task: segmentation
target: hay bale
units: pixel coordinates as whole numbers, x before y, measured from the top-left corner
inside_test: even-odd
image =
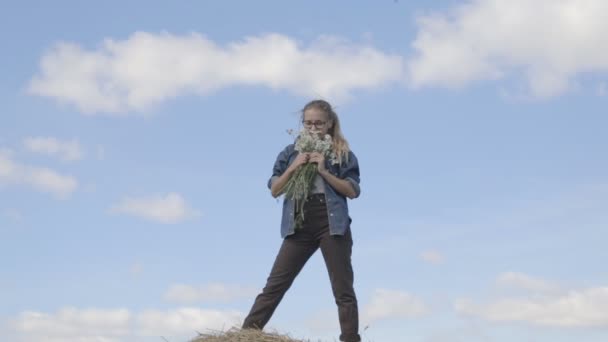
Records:
[[[226,331],[213,331],[207,334],[199,333],[199,336],[191,340],[190,342],[310,342],[310,340],[303,340],[291,338],[289,335],[285,335],[274,332],[265,332],[255,329],[242,329],[234,327]]]

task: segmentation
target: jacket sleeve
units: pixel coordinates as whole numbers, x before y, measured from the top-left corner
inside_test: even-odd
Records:
[[[347,180],[352,186],[355,192],[355,198],[359,197],[361,192],[360,185],[360,172],[359,168],[358,159],[352,151],[349,150],[348,161],[341,166],[339,170],[339,178]]]
[[[272,170],[272,174],[267,183],[268,188],[271,189],[272,183],[284,173],[288,166],[289,146],[285,147],[278,155],[275,162]]]

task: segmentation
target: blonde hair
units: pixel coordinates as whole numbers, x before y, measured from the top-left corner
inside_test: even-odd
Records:
[[[324,100],[319,99],[317,100],[313,100],[306,104],[301,111],[302,121],[304,118],[304,112],[309,109],[317,109],[327,114],[328,120],[332,122],[332,126],[329,128],[328,133],[332,138],[333,142],[332,146],[334,153],[340,162],[340,165],[343,161],[348,162],[350,147],[341,130],[339,118],[336,113],[328,102]]]

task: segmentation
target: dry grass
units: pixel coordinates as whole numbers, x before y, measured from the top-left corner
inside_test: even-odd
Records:
[[[242,329],[234,327],[226,331],[213,331],[207,334],[199,333],[199,336],[191,340],[190,342],[312,342],[309,340],[303,340],[291,338],[289,335],[282,335],[275,332],[265,332],[253,329]]]

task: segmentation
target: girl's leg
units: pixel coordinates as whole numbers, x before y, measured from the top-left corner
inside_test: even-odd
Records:
[[[320,245],[323,256],[329,275],[335,300],[338,307],[339,321],[341,329],[340,341],[355,342],[362,340],[358,332],[359,325],[357,301],[353,285],[354,279],[353,270],[351,262],[352,247],[353,243],[350,227],[343,236],[337,235],[329,235],[328,231],[321,240]]]
[[[276,308],[291,285],[307,261],[319,247],[318,242],[304,234],[297,232],[295,234],[288,236],[284,239],[262,293],[257,296],[251,309],[242,326],[243,329],[247,328],[262,329],[270,319]]]

